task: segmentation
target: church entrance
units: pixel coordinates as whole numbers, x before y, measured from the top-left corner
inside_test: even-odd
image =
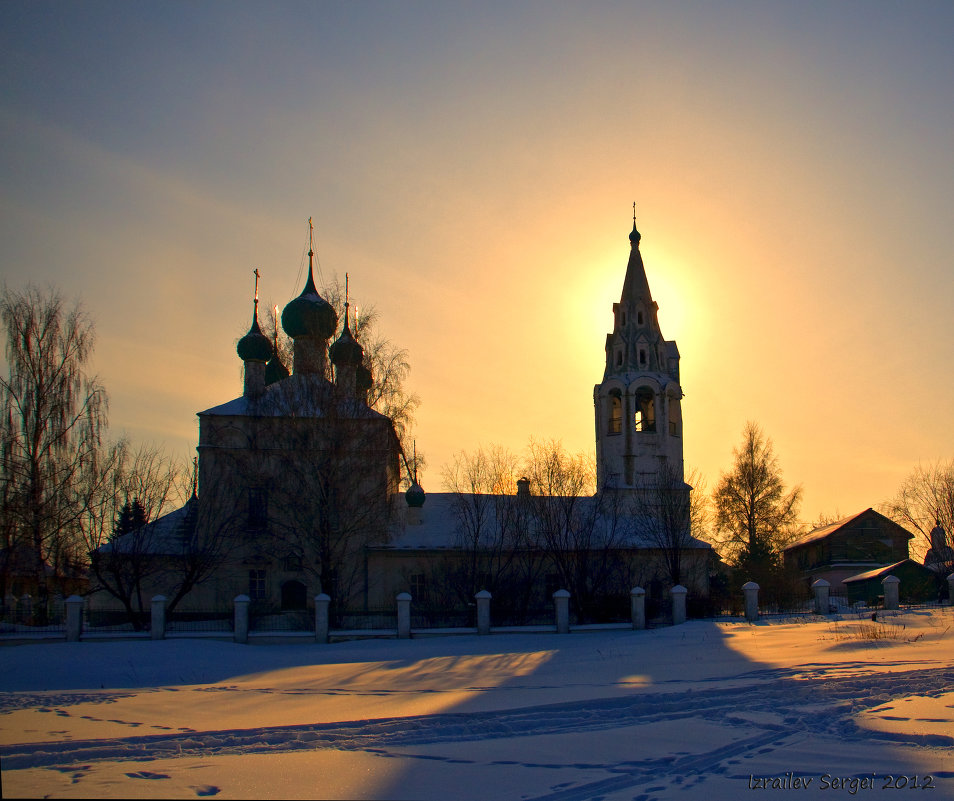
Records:
[[[282,585],[281,590],[281,610],[302,610],[306,608],[307,589],[302,582],[295,580],[289,580]]]

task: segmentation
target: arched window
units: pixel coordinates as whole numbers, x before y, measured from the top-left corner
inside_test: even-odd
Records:
[[[669,401],[669,435],[678,437],[681,436],[682,425],[681,408],[681,403],[678,398],[670,396]]]
[[[636,408],[635,413],[634,424],[636,432],[655,432],[656,428],[655,419],[655,396],[652,390],[647,387],[640,387],[634,395],[634,399]]]
[[[610,405],[608,421],[607,433],[612,434],[617,434],[621,433],[622,427],[622,404],[620,394],[615,390],[610,397]]]

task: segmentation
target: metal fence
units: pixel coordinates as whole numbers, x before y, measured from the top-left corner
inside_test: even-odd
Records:
[[[61,598],[56,596],[43,603],[35,601],[27,595],[20,599],[9,599],[6,603],[0,604],[0,633],[7,634],[65,634],[66,626],[65,606]]]

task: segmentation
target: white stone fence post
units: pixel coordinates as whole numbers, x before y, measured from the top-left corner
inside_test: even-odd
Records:
[[[567,590],[561,589],[553,593],[555,609],[556,629],[558,634],[565,634],[569,633],[569,604],[570,594]]]
[[[754,582],[750,581],[743,585],[745,617],[749,622],[753,622],[759,619],[758,599],[759,585]]]
[[[491,593],[486,590],[482,590],[476,593],[475,597],[477,605],[477,631],[478,635],[486,635],[490,634],[491,627],[490,604],[492,597]]]
[[[151,638],[155,640],[165,639],[165,629],[166,597],[162,595],[156,595],[151,600]]]
[[[242,594],[234,598],[234,641],[238,643],[247,643],[249,631],[249,612],[250,596]]]
[[[329,614],[330,596],[324,593],[319,593],[315,598],[315,638],[317,643],[328,643],[329,639]]]
[[[396,595],[397,609],[397,635],[399,639],[406,639],[411,637],[411,619],[410,608],[412,597],[409,593],[404,592]]]
[[[830,611],[829,603],[830,583],[824,579],[818,579],[810,586],[814,593],[814,613],[818,615],[827,615]]]
[[[900,581],[896,576],[890,575],[885,577],[882,581],[884,601],[884,610],[897,610],[899,607],[899,587]]]
[[[672,603],[672,619],[673,625],[677,625],[685,623],[686,619],[686,604],[687,588],[681,585],[676,585],[671,589]]]
[[[83,598],[77,595],[73,595],[65,600],[66,612],[66,638],[68,642],[76,642],[81,639],[82,629],[82,617],[84,601]]]
[[[631,610],[632,628],[635,630],[641,630],[646,628],[645,598],[646,593],[644,589],[640,587],[634,587],[631,591]]]

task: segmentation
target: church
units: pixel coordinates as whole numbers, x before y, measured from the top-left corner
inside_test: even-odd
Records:
[[[249,332],[238,341],[237,354],[245,366],[242,395],[199,413],[197,484],[187,505],[103,547],[99,558],[120,562],[136,552],[152,566],[144,572],[144,596],[161,592],[182,610],[226,609],[242,593],[263,610],[306,610],[320,591],[331,596],[333,621],[391,608],[397,592],[411,592],[416,608],[448,620],[454,610],[467,612],[475,591],[490,590],[500,617],[522,623],[548,607],[553,590],[570,589],[580,619],[603,619],[628,602],[629,588],[644,585],[650,603],[664,604],[670,587],[683,583],[697,599],[707,596],[711,547],[690,535],[689,489],[683,478],[683,429],[678,348],[661,333],[640,250],[635,214],[621,298],[613,307],[613,331],[605,337],[605,372],[594,390],[597,493],[589,497],[544,496],[526,479],[517,480],[515,494],[478,496],[449,492],[423,492],[390,420],[367,405],[374,378],[362,347],[352,333],[347,300],[343,320],[320,294],[314,281],[312,244],[305,288],[281,311],[281,326],[294,345],[290,371],[279,359],[276,338],[264,335],[259,324],[257,283]],[[102,590],[92,603],[116,605]],[[467,511],[482,508],[479,527]]]

